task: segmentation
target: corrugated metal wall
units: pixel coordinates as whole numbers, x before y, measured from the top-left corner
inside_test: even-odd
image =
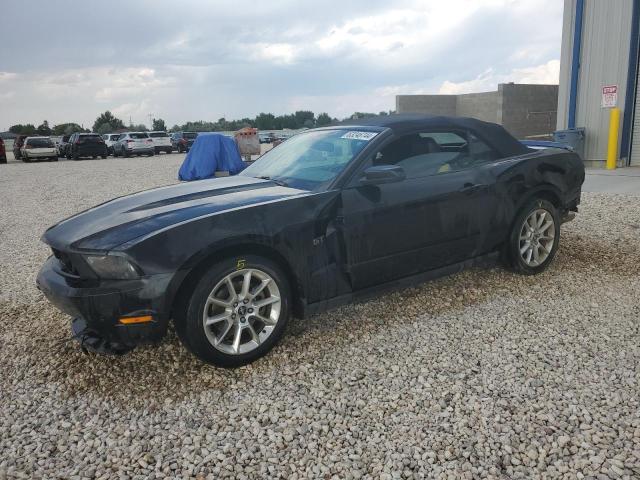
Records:
[[[629,50],[633,4],[631,0],[604,1],[600,0],[585,0],[581,60],[578,88],[576,119],[576,127],[586,127],[585,159],[591,161],[605,161],[607,148],[609,120],[609,110],[601,108],[601,90],[604,85],[618,85],[618,105],[624,113],[624,99],[626,88],[629,60]],[[561,83],[558,112],[559,128],[566,128],[568,115],[569,91],[573,34],[574,28],[576,0],[565,0],[563,40],[561,62]]]
[[[633,126],[631,154],[630,165],[635,166],[640,166],[640,95],[636,94],[635,105],[635,116]],[[640,90],[640,78],[636,78],[636,93]],[[640,69],[637,76],[640,77]]]
[[[564,0],[563,28],[562,35],[560,76],[557,115],[557,129],[564,129],[568,128],[568,112],[570,92],[571,64],[573,45],[573,35],[575,22],[576,0]]]

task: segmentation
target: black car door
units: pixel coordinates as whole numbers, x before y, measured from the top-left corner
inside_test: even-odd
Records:
[[[416,132],[392,140],[363,165],[342,194],[341,229],[352,287],[356,290],[462,261],[478,254],[489,224],[494,201],[491,191],[492,180],[489,169],[475,168],[468,132]],[[375,185],[361,185],[360,180],[366,168],[378,164],[398,165],[404,169],[406,179],[398,182]]]

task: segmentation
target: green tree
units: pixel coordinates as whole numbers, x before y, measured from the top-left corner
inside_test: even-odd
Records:
[[[113,126],[108,122],[106,122],[99,125],[98,128],[94,129],[95,132],[100,134],[104,134],[113,132]]]
[[[72,123],[65,123],[59,124],[54,126],[52,130],[52,135],[59,136],[64,135],[68,135],[77,132],[83,132],[84,130],[79,124],[70,122]]]
[[[148,127],[146,125],[142,124],[137,124],[139,125],[132,125],[130,126],[131,130],[135,131],[144,132],[148,131]]]
[[[110,124],[113,130],[124,129],[125,127],[123,122],[112,114],[110,111],[106,111],[99,116],[98,116],[93,125],[93,131],[97,132],[100,126],[106,123]]]
[[[275,128],[275,116],[270,113],[261,113],[255,117],[255,124],[258,129],[265,130],[271,130]]]
[[[163,119],[153,119],[152,126],[152,130],[155,131],[166,131],[166,127],[165,123]]]
[[[319,114],[316,120],[316,126],[320,127],[330,125],[332,121],[331,117],[328,114],[324,112]]]
[[[38,135],[47,136],[51,135],[52,130],[50,128],[47,120],[44,120],[42,124],[37,127],[36,131]]]
[[[34,135],[36,134],[36,127],[32,124],[18,124],[10,127],[9,130],[10,132],[15,134]]]
[[[313,111],[297,111],[294,113],[295,123],[296,127],[288,127],[291,128],[301,128],[309,125],[314,127],[315,123],[315,117]]]

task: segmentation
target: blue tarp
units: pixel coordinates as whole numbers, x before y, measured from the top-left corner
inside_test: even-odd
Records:
[[[184,160],[179,170],[179,179],[185,181],[199,180],[214,177],[215,171],[228,171],[230,175],[234,175],[243,170],[246,166],[242,160],[235,140],[220,134],[214,133],[200,133],[191,147]]]

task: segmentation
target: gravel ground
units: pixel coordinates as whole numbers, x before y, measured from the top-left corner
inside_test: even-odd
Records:
[[[640,478],[640,300],[640,197],[585,194],[579,218],[565,226],[558,258],[547,272],[535,277],[516,276],[502,269],[474,270],[293,323],[281,344],[267,357],[247,367],[227,372],[200,363],[183,349],[173,333],[158,347],[142,348],[118,359],[84,355],[68,338],[69,319],[49,306],[33,285],[36,270],[48,254],[38,237],[47,226],[74,212],[115,196],[174,181],[181,156],[0,166],[0,268],[0,478],[266,478]]]

